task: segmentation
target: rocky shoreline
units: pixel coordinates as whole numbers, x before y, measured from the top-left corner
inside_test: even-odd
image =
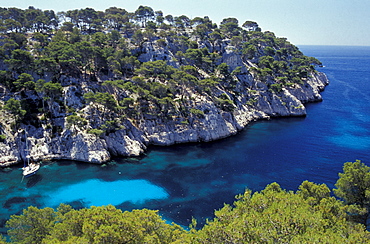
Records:
[[[256,90],[254,106],[247,106],[243,100],[243,94],[239,96],[233,111],[225,111],[218,109],[209,97],[198,94],[192,94],[193,101],[198,110],[205,111],[204,115],[191,118],[187,124],[171,121],[164,121],[156,116],[134,123],[128,119],[123,122],[124,128],[108,135],[98,136],[86,132],[77,128],[73,130],[67,127],[65,117],[61,116],[53,121],[63,129],[58,137],[53,136],[52,131],[42,127],[38,128],[31,125],[23,125],[22,129],[26,129],[28,137],[23,130],[12,133],[10,127],[5,129],[7,140],[0,143],[0,166],[5,167],[22,162],[26,159],[26,140],[30,149],[29,154],[32,160],[73,160],[100,164],[110,160],[114,156],[137,156],[143,153],[149,145],[171,145],[179,143],[198,142],[207,142],[227,137],[235,134],[244,128],[252,121],[274,117],[301,116],[306,116],[305,103],[322,101],[320,93],[329,82],[324,73],[316,72],[310,76],[305,84],[283,89],[279,94],[269,92],[265,89]],[[265,85],[250,76],[241,81],[241,86],[247,86],[260,87]],[[67,98],[71,102],[78,103],[78,98],[72,96]],[[64,94],[68,94],[72,86],[65,89]]]

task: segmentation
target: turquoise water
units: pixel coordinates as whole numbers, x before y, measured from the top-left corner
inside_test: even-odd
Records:
[[[71,202],[78,201],[85,206],[99,206],[111,204],[113,205],[117,205],[123,202],[129,201],[135,204],[141,204],[148,200],[157,199],[164,199],[168,198],[168,193],[162,188],[152,184],[145,180],[118,180],[111,182],[107,182],[95,179],[92,179],[61,187],[60,189],[51,191],[47,196],[45,201],[45,205],[50,206],[56,206],[62,202]]]
[[[261,190],[268,184],[275,181],[288,190],[296,190],[300,183],[305,180],[328,184],[332,189],[344,162],[359,159],[370,166],[370,111],[370,47],[344,47],[302,46],[301,49],[306,55],[318,57],[325,65],[319,69],[327,74],[331,83],[322,94],[324,102],[307,105],[308,116],[304,118],[283,118],[253,123],[236,136],[210,143],[179,145],[168,147],[153,147],[141,158],[117,158],[115,162],[104,166],[66,161],[44,163],[38,174],[21,182],[21,169],[15,166],[11,171],[0,171],[0,226],[4,224],[11,214],[18,214],[25,208],[31,205],[42,207],[56,207],[62,202],[70,204],[76,208],[112,204],[124,210],[139,208],[157,209],[168,220],[186,226],[190,223],[192,215],[202,223],[213,216],[214,210],[222,207],[224,203],[233,203],[235,195],[241,193],[247,188],[254,190]]]

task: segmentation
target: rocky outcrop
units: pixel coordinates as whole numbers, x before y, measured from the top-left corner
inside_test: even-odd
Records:
[[[46,124],[36,125],[29,124],[21,126],[22,130],[16,132],[10,125],[12,121],[5,121],[8,126],[1,128],[2,134],[6,135],[6,140],[0,141],[0,166],[6,166],[24,161],[28,155],[34,160],[51,160],[64,159],[95,163],[101,163],[109,160],[114,156],[137,156],[143,153],[149,145],[170,145],[178,143],[197,142],[201,141],[205,142],[227,137],[235,134],[244,128],[252,121],[281,116],[302,116],[306,115],[305,103],[318,101],[322,100],[320,93],[328,83],[326,76],[318,72],[314,72],[301,84],[291,84],[276,91],[271,90],[269,85],[274,84],[273,80],[262,81],[253,76],[248,70],[254,65],[249,62],[245,63],[232,47],[225,42],[218,47],[222,53],[222,62],[226,63],[232,70],[240,66],[240,74],[234,75],[233,79],[237,81],[233,93],[223,90],[219,90],[220,94],[227,94],[228,98],[233,101],[233,108],[228,110],[222,109],[217,105],[214,98],[207,94],[189,91],[192,108],[201,112],[197,114],[191,114],[186,117],[167,120],[159,116],[145,117],[134,120],[127,118],[120,120],[122,125],[120,129],[99,135],[90,133],[85,129],[68,126],[66,120],[66,112],[62,112],[57,102],[50,102],[49,107],[53,115],[52,128]],[[94,84],[69,77],[61,76],[59,81],[63,86],[63,102],[65,106],[81,111],[92,118],[92,107],[86,103],[81,95],[91,90]],[[173,67],[178,66],[174,58],[170,43],[165,47],[160,47],[152,43],[147,43],[141,47],[139,60],[144,61],[167,60]],[[97,123],[102,123],[103,118],[96,116],[92,119]],[[3,117],[9,116],[2,113]],[[25,151],[29,147],[29,152]]]
[[[0,158],[1,166],[5,166],[22,161],[26,158],[26,137],[32,160],[38,160],[47,159],[51,160],[64,159],[96,163],[100,163],[110,160],[112,156],[137,156],[143,153],[148,145],[169,145],[181,143],[204,141],[205,142],[227,137],[235,134],[246,126],[252,121],[280,116],[304,116],[306,112],[304,103],[322,100],[319,93],[329,83],[325,75],[321,73],[316,73],[308,80],[306,85],[283,89],[280,93],[269,93],[264,90],[258,91],[254,94],[255,100],[253,107],[246,105],[241,97],[232,112],[221,111],[207,96],[194,95],[194,101],[198,109],[205,112],[203,116],[193,118],[186,123],[165,122],[158,118],[151,120],[143,120],[137,126],[126,120],[124,129],[100,137],[77,129],[68,129],[65,123],[62,125],[63,131],[60,136],[54,137],[50,130],[43,128],[36,128],[32,126],[26,126],[27,136],[23,132],[7,133],[8,139],[4,142],[0,142]],[[80,101],[70,96],[68,100],[69,102],[80,106]],[[65,94],[71,94],[70,88]]]

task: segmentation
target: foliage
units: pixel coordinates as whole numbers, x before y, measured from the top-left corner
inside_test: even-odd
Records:
[[[60,97],[62,94],[62,87],[60,83],[47,82],[43,83],[39,90],[44,93],[49,97],[53,98],[54,99]],[[39,80],[39,82],[44,82],[41,80]]]
[[[234,18],[230,17],[232,18],[227,18],[223,19],[220,25],[220,27],[221,33],[225,35],[230,38],[239,34],[240,28],[238,25],[238,20],[235,18]]]
[[[30,90],[34,89],[35,85],[35,83],[33,77],[29,74],[25,73],[21,73],[18,78],[14,83],[15,87],[18,89],[16,90],[26,89]]]
[[[282,84],[280,83],[274,83],[276,84],[272,84],[270,85],[271,89],[275,92],[281,92],[282,90]]]
[[[312,182],[306,181],[305,181],[299,186],[299,190],[297,193],[307,200],[311,205],[315,205],[319,204],[322,199],[331,197],[330,196],[330,189],[324,184],[319,185]]]
[[[359,160],[354,161],[356,162],[348,162],[344,164],[343,169],[343,173],[339,173],[339,178],[335,186],[334,193],[340,198],[344,200],[346,204],[357,206],[363,209],[358,214],[353,216],[359,218],[359,221],[366,225],[367,221],[369,217],[370,203],[370,167],[367,166]]]
[[[72,127],[76,130],[77,127],[82,128],[87,124],[87,120],[86,119],[81,117],[77,115],[70,115],[66,117],[66,121],[67,121],[69,127]]]
[[[5,110],[13,114],[16,118],[17,119],[22,119],[25,114],[26,114],[26,110],[23,110],[20,101],[12,98],[10,98],[5,104],[3,107]]]
[[[243,27],[247,29],[249,31],[255,31],[260,30],[258,24],[256,22],[247,20],[247,21],[244,22],[242,26]]]
[[[347,242],[358,243],[365,243],[369,241],[370,236],[363,226],[359,225],[354,225],[346,220],[346,207],[342,203],[327,195],[327,186],[321,186],[306,182],[305,185],[299,188],[303,190],[296,193],[281,189],[277,183],[269,184],[263,191],[252,194],[248,189],[244,194],[236,196],[238,200],[234,203],[234,207],[226,205],[221,209],[215,212],[215,218],[198,231],[192,230],[188,235],[184,235],[182,240],[177,243],[336,243],[334,242],[343,243]],[[324,194],[315,194],[319,188]],[[317,203],[313,206],[313,202]]]
[[[51,208],[38,209],[38,208],[31,206],[29,208],[24,210],[22,215],[13,215],[10,220],[6,223],[6,227],[9,228],[8,234],[13,242],[20,243],[41,243],[44,238],[48,235],[55,221],[56,215],[53,209]]]
[[[226,94],[222,94],[221,96],[217,98],[217,101],[216,99],[218,105],[222,110],[229,111],[229,112],[234,110],[235,106],[234,104]]]
[[[6,135],[2,134],[0,134],[0,142],[4,142],[6,139]]]
[[[117,103],[113,96],[107,92],[104,93],[100,92],[95,93],[91,92],[89,92],[84,94],[84,97],[87,102],[90,103],[103,105],[104,107],[105,108],[113,110],[117,108]]]
[[[365,226],[351,221],[351,207],[331,196],[329,188],[324,184],[319,185],[305,180],[299,187],[297,192],[283,190],[277,183],[270,184],[262,191],[253,193],[248,190],[237,196],[233,206],[226,204],[222,209],[215,211],[215,218],[207,222],[203,228],[195,229],[197,220],[193,219],[188,231],[175,224],[168,224],[159,216],[157,211],[144,209],[123,212],[111,205],[73,210],[70,205],[61,204],[56,211],[50,208],[39,209],[31,206],[20,215],[12,215],[6,224],[11,241],[18,243],[368,243],[370,239],[370,233],[366,231]]]
[[[143,63],[140,68],[136,70],[136,73],[145,76],[146,78],[153,77],[157,77],[166,79],[167,78],[174,72],[174,70],[171,66],[167,65],[165,61],[159,60],[157,61],[151,61]]]
[[[0,70],[0,84],[1,84],[8,88],[9,89],[11,89],[13,86],[14,78],[12,76],[11,72],[3,70]]]
[[[93,134],[97,136],[99,136],[103,134],[105,132],[103,130],[97,129],[92,129],[88,131],[89,134]]]
[[[6,243],[6,238],[4,237],[0,234],[0,244],[6,244],[7,242]]]
[[[4,62],[9,65],[9,69],[14,72],[21,73],[29,71],[32,67],[34,60],[34,58],[31,53],[25,50],[17,49],[16,49],[11,52],[10,58],[5,60]]]
[[[121,125],[120,124],[118,120],[107,120],[101,127],[102,131],[106,132],[107,133],[111,133],[121,129],[124,129],[125,127]]]
[[[217,66],[216,70],[218,70],[222,76],[223,75],[225,77],[229,76],[230,74],[229,69],[229,65],[228,65],[225,63],[221,63],[221,64]]]
[[[134,210],[131,212],[123,212],[111,205],[100,207],[92,207],[88,209],[75,210],[67,205],[61,204],[56,212],[49,208],[39,209],[35,207],[30,207],[23,211],[22,215],[12,215],[10,220],[6,223],[9,229],[8,233],[11,237],[12,241],[19,243],[113,243],[170,243],[179,238],[184,231],[180,226],[173,224],[168,224],[158,215],[156,211],[144,209],[142,210]]]
[[[193,108],[189,110],[190,112],[191,113],[195,115],[196,116],[203,117],[204,116],[204,112],[203,111],[198,109],[193,109]]]

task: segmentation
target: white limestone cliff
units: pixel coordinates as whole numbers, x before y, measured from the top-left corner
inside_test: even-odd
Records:
[[[58,104],[53,104],[55,119],[54,123],[61,130],[58,135],[51,129],[44,126],[37,128],[32,125],[24,126],[28,133],[27,137],[21,132],[13,132],[10,126],[2,129],[8,138],[0,143],[0,167],[20,162],[25,160],[26,141],[29,147],[31,159],[35,160],[52,159],[50,160],[64,159],[95,163],[100,163],[108,161],[114,156],[137,156],[143,153],[149,145],[172,145],[172,144],[215,140],[233,135],[244,128],[252,121],[280,116],[302,116],[306,115],[305,103],[318,101],[322,100],[320,93],[329,82],[323,73],[312,73],[303,85],[297,84],[282,88],[281,92],[273,92],[269,91],[266,84],[255,79],[248,71],[252,64],[243,62],[239,55],[234,52],[231,46],[224,45],[223,49],[222,60],[232,68],[241,67],[242,74],[235,77],[238,81],[237,87],[239,95],[234,97],[235,108],[231,111],[224,111],[217,107],[211,97],[197,93],[191,94],[193,107],[205,113],[201,116],[191,116],[183,123],[179,123],[175,120],[165,121],[159,117],[137,121],[134,123],[128,119],[122,122],[123,128],[111,133],[97,136],[79,128],[68,128],[65,119],[65,115],[61,114]],[[81,94],[90,90],[89,84],[67,77],[61,77],[61,82],[64,87],[64,104],[79,110],[84,109],[87,115],[91,108],[84,105]],[[152,44],[146,44],[144,54],[138,58],[142,61],[152,61],[166,58],[171,65],[176,66],[169,48],[159,47]],[[249,98],[252,91],[253,99]]]

